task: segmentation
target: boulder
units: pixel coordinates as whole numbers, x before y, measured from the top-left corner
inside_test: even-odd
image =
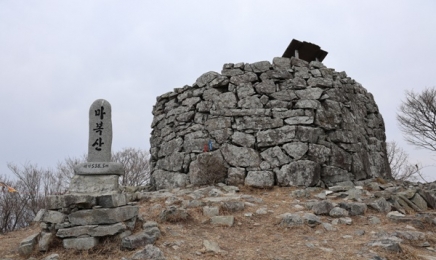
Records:
[[[156,190],[165,189],[170,189],[180,187],[185,187],[189,182],[189,177],[187,174],[183,174],[175,172],[170,172],[162,170],[155,170],[152,175],[152,182],[156,188]]]
[[[82,237],[80,238],[69,238],[63,239],[63,247],[66,249],[87,250],[90,249],[96,246],[99,242],[98,238],[92,237]]]
[[[248,186],[259,188],[270,188],[274,186],[274,173],[270,171],[249,171],[246,178],[245,179],[245,185]]]
[[[237,167],[257,167],[261,164],[260,163],[261,160],[259,155],[254,149],[245,147],[239,147],[229,144],[227,144],[222,147],[221,148],[221,152],[226,162],[232,166]]]
[[[224,181],[227,175],[227,169],[223,158],[220,151],[218,151],[203,153],[198,155],[196,160],[192,162],[189,167],[189,180],[191,184],[196,185],[212,184]]]
[[[138,215],[139,206],[123,206],[125,207],[109,208],[98,208],[90,210],[85,210],[77,211],[72,213],[68,216],[69,222],[73,225],[83,225],[81,226],[90,225],[113,224],[125,221],[134,217]]]
[[[283,186],[304,186],[308,187],[317,185],[320,179],[321,168],[319,164],[315,162],[308,160],[301,160],[293,162],[283,166],[277,173],[277,179],[278,185]]]

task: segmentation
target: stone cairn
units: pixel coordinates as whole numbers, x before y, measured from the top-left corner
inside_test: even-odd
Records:
[[[63,247],[82,250],[90,249],[97,245],[102,238],[118,236],[122,241],[122,247],[132,249],[155,241],[158,236],[150,236],[150,233],[155,234],[159,233],[157,226],[149,223],[145,225],[148,233],[141,233],[137,235],[131,235],[137,221],[139,208],[135,203],[129,203],[125,193],[121,193],[119,186],[119,176],[124,174],[123,166],[119,163],[111,162],[112,124],[111,119],[111,107],[108,101],[99,98],[91,105],[89,113],[89,132],[88,159],[86,163],[79,164],[74,168],[75,174],[71,181],[67,195],[52,195],[47,197],[47,208],[39,211],[34,220],[41,223],[42,232],[31,236],[21,242],[19,249],[20,255],[29,255],[38,243],[38,251],[47,251],[55,236],[62,239]]]
[[[263,188],[275,186],[332,186],[338,183],[349,182],[377,177],[390,179],[391,175],[386,153],[384,122],[371,93],[344,72],[337,72],[318,61],[307,61],[293,57],[275,57],[272,63],[265,61],[251,63],[224,64],[221,74],[211,71],[200,76],[193,85],[179,88],[158,97],[153,109],[154,118],[152,123],[151,148],[152,183],[156,189],[181,187],[191,184],[195,185],[206,184],[212,178],[216,182],[226,181],[230,185],[245,185]]]

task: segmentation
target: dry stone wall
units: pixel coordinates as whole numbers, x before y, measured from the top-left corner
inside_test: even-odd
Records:
[[[252,63],[224,64],[221,74],[216,72],[207,72],[200,76],[192,86],[186,86],[157,97],[157,102],[153,108],[151,147],[152,182],[156,189],[182,187],[191,184],[197,185],[206,184],[213,173],[215,181],[225,181],[231,185],[243,184],[255,187],[332,185],[342,182],[366,179],[374,177],[391,178],[386,152],[384,122],[372,95],[344,72],[337,72],[317,61],[308,62],[295,58],[276,57],[273,62],[263,61]]]

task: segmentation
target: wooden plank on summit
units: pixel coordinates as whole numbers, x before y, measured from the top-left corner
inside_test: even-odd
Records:
[[[99,99],[94,101],[90,108],[89,113],[89,132],[88,155],[88,162],[111,162],[112,129],[111,112],[111,106],[109,102],[103,99]]]
[[[289,58],[294,57],[307,61],[307,62],[316,61],[322,62],[327,55],[329,53],[321,49],[318,45],[308,42],[303,41],[303,42],[293,39],[282,56],[283,57]]]

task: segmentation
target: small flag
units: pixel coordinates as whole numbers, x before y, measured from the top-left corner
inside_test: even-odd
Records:
[[[209,146],[209,151],[212,151],[213,149],[212,140],[209,140],[208,144]]]

